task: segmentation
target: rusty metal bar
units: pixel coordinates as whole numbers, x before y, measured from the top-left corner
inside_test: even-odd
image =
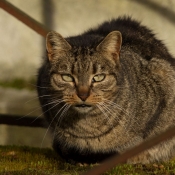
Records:
[[[15,115],[0,114],[0,125],[2,124],[16,126],[32,127],[38,127],[47,128],[47,126],[43,118],[32,117],[32,116],[29,117],[25,116],[27,117]]]
[[[35,31],[39,34],[43,36],[44,37],[46,37],[47,33],[51,30],[48,29],[43,25],[32,18],[25,13],[14,6],[10,3],[4,0],[0,0],[0,7],[15,17],[22,22]]]
[[[126,162],[127,159],[132,157],[154,146],[165,140],[169,139],[175,135],[175,127],[169,129],[163,133],[159,134],[159,135],[152,138],[131,149],[120,155],[115,155],[112,157],[106,160],[100,164],[100,165],[93,168],[87,172],[82,175],[99,175],[109,170],[119,164]]]

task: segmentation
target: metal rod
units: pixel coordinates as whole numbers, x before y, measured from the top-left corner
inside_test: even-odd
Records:
[[[46,37],[47,33],[51,30],[49,30],[43,25],[35,20],[25,13],[14,6],[10,3],[4,0],[0,0],[0,7],[15,17],[19,20],[21,21],[29,27],[35,31],[39,34],[44,37]]]
[[[109,170],[119,164],[126,162],[126,160],[148,149],[160,143],[161,142],[166,140],[169,139],[175,135],[175,127],[169,129],[163,133],[148,140],[133,148],[120,155],[115,155],[112,157],[106,160],[100,164],[100,165],[93,168],[87,172],[82,175],[99,175]]]
[[[15,115],[0,114],[0,124],[10,125],[17,126],[33,127],[43,127],[41,128],[47,127],[45,122],[43,118],[31,117],[27,117]]]

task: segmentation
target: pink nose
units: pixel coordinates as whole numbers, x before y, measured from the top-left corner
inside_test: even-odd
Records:
[[[89,94],[87,93],[83,93],[85,94],[82,93],[80,94],[78,94],[78,96],[82,101],[86,101],[87,97],[88,99]]]
[[[89,88],[85,86],[81,86],[77,88],[77,94],[79,98],[83,101],[87,101],[86,100],[89,96]]]

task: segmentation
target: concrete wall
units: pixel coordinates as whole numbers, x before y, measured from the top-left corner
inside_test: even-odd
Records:
[[[76,35],[90,28],[99,24],[104,21],[124,15],[129,15],[138,20],[149,27],[154,30],[158,37],[164,41],[171,53],[175,55],[175,50],[174,46],[175,40],[175,0],[103,0],[90,0],[86,1],[80,0],[34,0],[30,1],[14,0],[7,0],[40,22],[46,24],[50,29],[55,30],[64,36]],[[0,70],[0,81],[9,80],[17,78],[22,78],[28,80],[35,77],[38,68],[44,54],[45,46],[43,38],[19,21],[1,9],[0,10]],[[0,91],[0,101],[0,113],[6,113],[26,115],[30,113],[33,109],[33,107],[39,107],[38,101],[27,104],[24,105],[24,101],[27,101],[36,96],[36,92],[20,91],[12,89],[7,89],[1,88]],[[41,143],[46,130],[35,129],[11,127],[0,125],[0,144],[23,144],[39,146]],[[46,140],[45,146],[48,146],[50,141],[50,135]],[[15,132],[20,134],[13,135]],[[36,113],[38,116],[41,112]]]
[[[53,16],[53,26],[47,26],[59,32],[64,36],[76,35],[91,27],[96,26],[106,20],[123,15],[130,15],[139,20],[144,24],[148,26],[155,31],[160,38],[164,40],[172,53],[175,54],[174,44],[175,42],[175,32],[174,28],[175,22],[169,19],[175,17],[175,1],[173,0],[133,0],[90,0],[86,1],[78,0],[48,0],[53,6],[52,10]],[[43,55],[43,38],[23,24],[13,17],[1,9],[0,12],[0,32],[1,36],[0,59],[0,80],[9,79],[15,77],[20,77],[28,79],[36,75],[36,70],[39,65]],[[14,0],[8,0],[13,4],[43,24],[44,21],[43,14],[50,15],[50,11],[43,11],[43,3],[46,0],[34,0],[30,1]],[[153,8],[149,6],[152,2],[158,6]],[[168,10],[174,14],[168,16],[165,11]]]

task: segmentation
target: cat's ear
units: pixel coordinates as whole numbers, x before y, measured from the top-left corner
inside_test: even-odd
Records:
[[[49,60],[50,61],[52,61],[55,57],[59,57],[60,55],[65,53],[68,52],[71,48],[71,46],[59,33],[52,31],[48,33],[46,37],[46,48]]]
[[[121,48],[122,42],[122,36],[120,32],[118,31],[112,31],[114,32],[110,32],[97,47],[97,49],[96,47],[97,51],[101,52],[105,53],[104,52],[108,53],[113,56],[114,60],[117,61],[118,61]]]

